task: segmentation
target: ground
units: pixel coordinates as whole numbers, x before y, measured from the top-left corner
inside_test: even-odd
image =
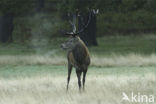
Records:
[[[86,79],[86,87],[85,91],[79,92],[78,88],[77,79],[75,72],[75,69],[73,69],[68,93],[66,90],[67,72],[66,53],[56,47],[60,44],[59,42],[54,45],[47,47],[42,48],[33,46],[33,48],[28,45],[11,44],[11,45],[4,44],[0,46],[0,104],[54,104],[52,103],[59,104],[140,104],[135,102],[122,101],[123,92],[130,96],[132,92],[137,95],[148,95],[146,96],[154,95],[156,98],[156,88],[155,90],[156,82],[156,57],[155,52],[156,48],[154,45],[156,41],[156,36],[147,34],[149,36],[143,35],[141,39],[139,36],[124,36],[106,37],[98,39],[99,45],[98,47],[89,47],[90,52],[92,61],[91,66],[89,67]],[[145,101],[141,104],[148,104]],[[151,104],[155,103],[148,103]]]
[[[75,70],[73,70],[71,77],[71,81],[69,86],[69,90],[70,91],[66,92],[67,70],[64,66],[44,65],[35,65],[31,66],[27,65],[20,65],[16,66],[1,67],[0,80],[0,104],[22,104],[20,103],[27,104],[53,104],[51,103],[60,104],[129,104],[131,103],[122,101],[122,91],[130,95],[132,91],[136,94],[140,93],[141,94],[152,95],[156,95],[155,85],[156,87],[156,75],[155,77],[156,72],[155,67],[151,66],[152,67],[90,67],[87,74],[86,84],[86,88],[84,92],[79,92]]]

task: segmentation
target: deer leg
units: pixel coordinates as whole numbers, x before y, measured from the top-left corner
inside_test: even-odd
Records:
[[[81,72],[82,74],[81,70],[76,70],[76,72],[78,80],[79,90],[81,90]]]
[[[84,70],[83,75],[83,90],[85,90],[85,79],[87,71],[88,70]]]
[[[67,84],[67,89],[68,91],[68,86],[70,81],[70,77],[72,69],[72,65],[68,64],[68,71]]]

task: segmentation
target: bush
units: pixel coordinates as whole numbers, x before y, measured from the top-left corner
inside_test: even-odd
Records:
[[[144,10],[138,10],[138,11],[126,13],[122,13],[112,12],[101,14],[97,16],[97,36],[101,36],[109,34],[120,33],[128,34],[129,33],[144,32],[149,31],[147,32],[155,31],[156,27],[156,14],[151,13]],[[101,22],[102,21],[104,22]]]
[[[60,31],[62,30],[60,29],[64,30],[68,30],[69,28],[68,22],[67,24],[66,22],[61,20],[57,15],[47,14],[38,13],[33,16],[20,17],[16,17],[15,21],[14,22],[15,25],[13,35],[13,40],[19,41],[22,42],[30,41],[30,39],[36,39],[40,40],[45,39],[50,41],[53,37],[58,37],[62,35]]]

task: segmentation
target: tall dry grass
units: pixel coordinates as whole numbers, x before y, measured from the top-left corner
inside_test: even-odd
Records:
[[[85,92],[83,92],[79,93],[78,88],[77,82],[77,78],[76,77],[71,79],[69,90],[70,91],[66,92],[66,80],[65,76],[56,76],[58,77],[50,76],[39,76],[28,78],[5,79],[0,79],[0,104],[132,104],[128,102],[121,102],[122,98],[122,92],[126,92],[129,95],[132,91],[136,94],[140,93],[141,94],[152,95],[156,96],[156,92],[155,88],[156,84],[156,77],[154,74],[148,73],[143,77],[138,75],[124,76],[125,75],[117,76],[112,76],[88,75],[87,77],[86,88]]]
[[[91,58],[91,65],[94,66],[153,66],[151,65],[155,66],[156,64],[156,54],[152,54],[147,56],[138,54],[129,54],[127,55],[120,55],[102,56],[92,55]],[[63,65],[67,63],[67,60],[65,56],[51,56],[33,55],[1,55],[0,58],[0,65],[7,65],[11,64],[12,65],[24,64],[33,65],[37,64],[49,65],[47,64],[56,65]]]

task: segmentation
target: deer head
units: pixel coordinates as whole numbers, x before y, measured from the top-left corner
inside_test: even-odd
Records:
[[[89,18],[87,23],[84,27],[84,29],[83,27],[80,31],[76,32],[76,15],[73,15],[73,20],[72,21],[70,20],[69,22],[72,26],[72,30],[74,31],[71,32],[67,32],[64,34],[70,36],[69,39],[62,44],[61,43],[61,48],[66,49],[64,50],[69,50],[70,51],[71,50],[77,45],[81,43],[82,43],[82,41],[79,37],[78,34],[82,33],[88,26],[90,22],[91,18],[91,11],[89,14]]]

